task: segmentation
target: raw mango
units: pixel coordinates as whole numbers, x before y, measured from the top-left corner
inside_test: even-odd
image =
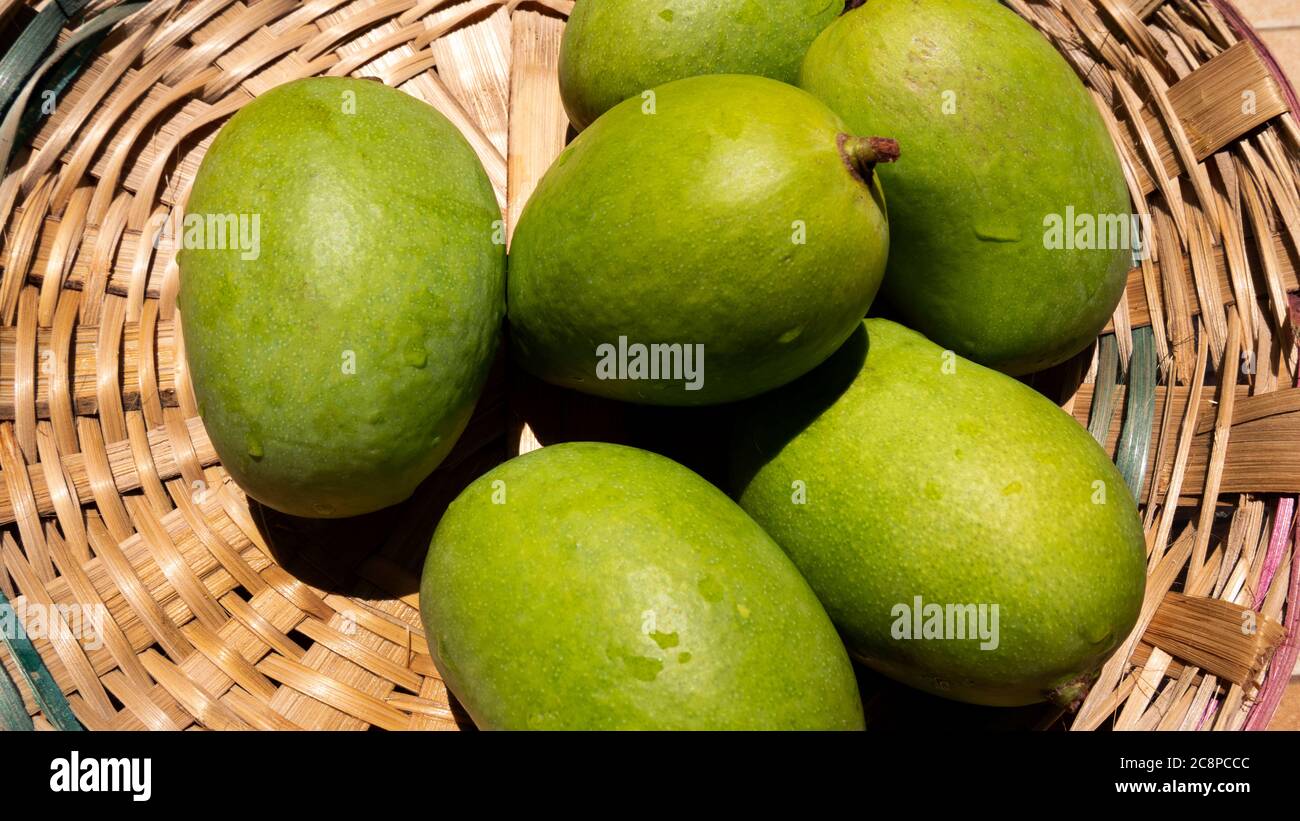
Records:
[[[893,160],[899,148],[893,141],[848,135],[838,117],[808,93],[767,78],[713,74],[659,86],[652,108],[632,99],[615,107],[571,143],[548,170],[523,210],[511,247],[508,301],[513,355],[527,370],[551,383],[615,399],[648,404],[697,405],[721,403],[759,393],[797,378],[830,355],[850,334],[871,303],[884,270],[889,242],[883,195],[872,169],[877,160]]]
[[[1063,361],[1087,346],[1110,318],[1122,294],[1136,241],[1129,197],[1120,163],[1099,111],[1074,71],[1043,36],[1015,13],[989,0],[873,0],[831,24],[815,41],[803,63],[800,85],[826,102],[858,133],[887,133],[904,145],[907,161],[879,171],[890,194],[891,254],[882,293],[905,323],[958,354],[1011,374],[1029,373]]]
[[[698,75],[727,73],[760,75],[790,83],[797,81],[800,61],[813,40],[844,8],[844,0],[578,0],[565,27],[559,62],[559,80],[563,103],[574,125],[581,130],[619,102],[670,81]]]
[[[852,667],[835,630],[811,590],[772,540],[719,490],[677,463],[639,449],[607,444],[571,443],[547,447],[506,462],[475,481],[451,504],[437,528],[423,572],[420,608],[430,651],[442,678],[481,729],[861,729],[864,720]]]
[[[306,517],[341,517],[372,511],[404,500],[447,454],[470,419],[497,344],[504,307],[505,259],[494,192],[473,150],[452,124],[429,105],[374,81],[315,77],[278,87],[250,102],[222,128],[200,166],[187,207],[179,300],[187,352],[201,415],[223,465],[250,496],[279,511]]]
[[[854,657],[885,674],[933,694],[984,705],[1015,706],[1048,699],[1068,705],[1082,697],[1100,666],[1127,636],[1138,616],[1145,585],[1144,535],[1133,499],[1116,468],[1084,428],[1045,398],[1014,379],[955,356],[910,330],[885,320],[868,320],[825,365],[788,387],[753,401],[741,411],[732,457],[738,501],[789,554],[826,607]]]

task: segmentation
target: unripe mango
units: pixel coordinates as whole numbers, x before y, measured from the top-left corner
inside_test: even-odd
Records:
[[[1011,374],[1028,373],[1062,362],[1089,345],[1111,316],[1121,296],[1138,240],[1123,171],[1102,116],[1078,77],[1049,41],[1013,12],[990,0],[873,0],[830,25],[811,46],[802,68],[800,85],[822,99],[859,133],[886,133],[903,144],[907,161],[879,169],[890,198],[892,248],[882,293],[906,324],[960,355]]]
[[[763,77],[712,75],[676,81],[655,89],[653,105],[634,98],[618,105],[576,138],[556,159],[525,206],[512,242],[508,294],[512,352],[523,367],[548,382],[610,398],[647,404],[698,405],[722,403],[760,393],[799,377],[830,355],[854,329],[876,294],[889,250],[883,193],[871,169],[898,154],[896,143],[848,134],[839,118],[807,92]]]
[[[380,83],[348,78],[312,78],[278,86],[247,105],[222,128],[199,168],[187,206],[185,246],[179,255],[181,319],[199,410],[223,465],[251,497],[287,514],[327,518],[357,515],[401,502],[442,461],[468,423],[496,349],[504,310],[505,248],[495,240],[501,218],[492,187],[472,148],[451,123],[428,104]],[[210,226],[237,225],[245,229],[238,237],[210,235]]]
[[[504,463],[470,485],[450,506],[437,528],[424,570],[419,603],[430,651],[444,680],[481,729],[859,729],[864,723],[850,660],[820,604],[779,547],[723,493],[681,465],[647,451],[607,444],[570,443],[550,446]]]
[[[956,357],[913,331],[885,320],[868,320],[828,362],[805,378],[748,404],[741,412],[733,455],[733,477],[739,502],[789,554],[826,607],[854,657],[887,675],[937,695],[985,705],[1014,706],[1048,699],[1071,704],[1084,694],[1100,666],[1127,636],[1138,616],[1145,587],[1145,539],[1134,501],[1119,472],[1085,429],[1043,396],[1008,376]]]
[[[802,57],[816,36],[843,10],[844,0],[578,0],[565,27],[559,62],[559,82],[563,102],[573,124],[581,130],[614,105],[667,82],[703,74],[756,74],[789,83],[796,83]]]

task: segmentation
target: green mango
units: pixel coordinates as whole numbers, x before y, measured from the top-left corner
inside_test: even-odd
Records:
[[[1098,109],[1071,67],[1029,23],[992,0],[873,0],[830,25],[807,52],[799,84],[819,97],[861,133],[887,133],[905,146],[907,161],[880,171],[890,195],[892,253],[882,292],[905,323],[962,356],[1011,374],[1028,373],[1062,362],[1086,347],[1109,320],[1122,294],[1135,245],[1130,202],[1120,162]]]
[[[615,104],[670,81],[705,74],[750,74],[796,83],[802,57],[816,36],[843,11],[844,0],[578,0],[566,24],[559,60],[559,82],[563,103],[575,128],[584,129]]]
[[[722,492],[672,460],[635,448],[599,443],[567,443],[547,447],[504,463],[474,482],[449,506],[435,533],[422,576],[420,607],[430,653],[446,684],[482,729],[862,729],[864,716],[851,663],[824,609],[779,547]]]
[[[732,478],[739,503],[786,550],[821,600],[855,658],[890,677],[937,695],[984,705],[1014,706],[1049,700],[1070,705],[1083,696],[1100,666],[1128,635],[1139,614],[1145,587],[1145,540],[1134,502],[1119,472],[1084,428],[1044,397],[1008,376],[955,356],[913,331],[885,320],[871,319],[822,367],[786,388],[755,400],[740,412],[733,449]]]
[[[756,394],[797,378],[833,353],[852,331],[877,292],[889,250],[883,193],[872,171],[873,162],[897,155],[893,141],[848,136],[840,119],[807,92],[772,80],[743,75],[710,75],[674,81],[656,89],[653,107],[638,99],[622,102],[576,138],[558,157],[527,202],[512,240],[508,292],[512,352],[526,369],[548,382],[610,398],[647,404],[713,405]]]
[[[401,502],[442,461],[468,423],[496,349],[504,310],[505,255],[494,192],[473,150],[452,124],[429,105],[379,82],[315,77],[277,87],[248,104],[222,128],[200,166],[188,202],[180,266],[179,302],[188,359],[202,420],[226,469],[252,498],[291,515],[327,518],[356,515]]]

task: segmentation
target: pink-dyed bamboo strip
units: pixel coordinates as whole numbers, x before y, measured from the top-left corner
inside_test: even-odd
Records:
[[[1288,544],[1291,548],[1292,558],[1287,599],[1288,605],[1285,619],[1286,637],[1275,653],[1264,683],[1247,719],[1246,730],[1267,728],[1282,699],[1300,652],[1300,609],[1297,605],[1297,598],[1300,594],[1300,542],[1297,538],[1300,520],[1296,515],[1298,497],[1284,497],[1278,502],[1273,529],[1258,590],[1255,595],[1255,606],[1262,604]],[[1292,327],[1300,330],[1300,295],[1291,294],[1289,298]],[[1300,386],[1300,373],[1295,382]]]

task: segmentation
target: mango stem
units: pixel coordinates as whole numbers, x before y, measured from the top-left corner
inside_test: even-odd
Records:
[[[837,136],[838,148],[845,163],[852,173],[866,184],[870,183],[874,167],[878,163],[891,163],[899,158],[900,151],[898,142],[892,138],[874,137],[859,137],[842,133]]]
[[[1098,676],[1097,670],[1080,675],[1059,685],[1047,693],[1047,700],[1052,703],[1072,713],[1077,712]]]

